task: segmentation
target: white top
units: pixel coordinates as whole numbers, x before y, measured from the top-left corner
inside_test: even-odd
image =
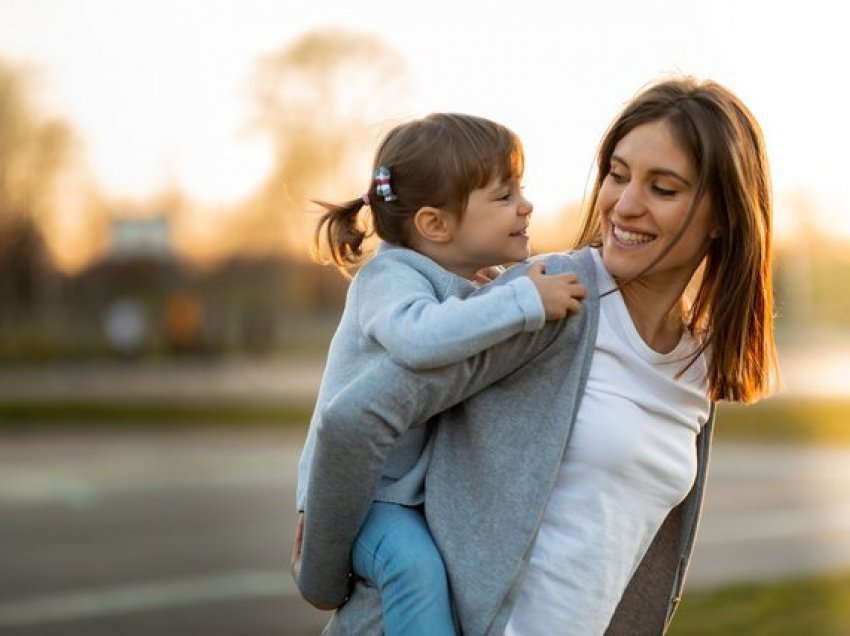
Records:
[[[710,414],[704,358],[700,358],[679,380],[674,376],[685,366],[688,353],[695,350],[696,341],[686,332],[673,352],[661,354],[648,347],[636,330],[619,291],[602,298],[599,327],[587,385],[547,507],[505,632],[507,636],[531,636],[569,633],[587,636],[604,633],[626,586],[666,516],[689,493],[696,475],[696,436]],[[592,249],[601,293],[615,286],[597,251]]]

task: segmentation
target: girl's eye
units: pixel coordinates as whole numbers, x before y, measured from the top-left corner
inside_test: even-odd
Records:
[[[620,184],[624,183],[626,180],[625,176],[613,170],[609,170],[609,175],[615,183]]]
[[[510,200],[511,196],[511,192],[509,191],[499,197],[499,200],[503,201],[507,201]]]

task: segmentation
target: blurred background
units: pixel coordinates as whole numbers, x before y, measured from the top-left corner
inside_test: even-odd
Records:
[[[301,603],[287,573],[294,518],[295,467],[329,343],[348,284],[334,269],[313,264],[307,255],[317,208],[310,201],[352,199],[367,188],[372,154],[381,135],[399,121],[438,110],[476,113],[507,124],[523,138],[527,153],[526,194],[535,204],[531,241],[536,252],[568,248],[590,177],[596,144],[615,113],[641,86],[667,73],[687,73],[722,82],[747,102],[764,128],[774,177],[779,348],[782,371],[777,396],[748,409],[721,406],[706,514],[686,595],[671,634],[850,634],[850,194],[847,187],[846,67],[850,46],[833,2],[647,1],[591,3],[502,2],[354,3],[339,1],[0,0],[0,634],[318,634],[326,616]]]

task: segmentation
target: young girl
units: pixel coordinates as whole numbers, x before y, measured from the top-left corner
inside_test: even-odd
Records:
[[[521,261],[529,256],[527,231],[533,206],[520,192],[524,154],[518,136],[503,126],[479,117],[454,114],[434,114],[393,128],[380,145],[375,157],[374,176],[366,194],[341,205],[322,204],[327,210],[317,226],[314,248],[325,235],[333,262],[343,269],[361,260],[361,244],[366,234],[357,221],[362,207],[369,206],[376,234],[385,242],[352,280],[342,318],[330,347],[327,364],[299,468],[298,509],[309,517],[310,503],[307,487],[312,457],[324,434],[322,412],[338,392],[385,356],[411,369],[434,368],[456,363],[521,332],[539,330],[546,320],[557,320],[578,311],[585,292],[575,275],[545,276],[541,265],[510,282],[469,299],[477,271],[502,263]],[[422,514],[429,426],[400,431],[378,482],[371,485],[374,500],[355,543],[351,559],[354,572],[380,590],[386,634],[427,635],[455,634],[445,570]],[[354,428],[344,434],[359,435]]]

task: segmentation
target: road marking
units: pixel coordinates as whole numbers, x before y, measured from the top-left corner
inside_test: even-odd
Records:
[[[155,609],[215,601],[263,597],[277,598],[298,595],[297,589],[289,574],[278,571],[250,570],[229,572],[208,576],[189,577],[118,586],[113,586],[0,602],[0,627],[17,627],[42,623],[101,617]]]
[[[280,454],[256,454],[250,457],[233,456],[216,460],[199,461],[187,458],[180,464],[167,464],[155,458],[127,455],[122,463],[116,460],[103,464],[94,463],[90,460],[74,464],[57,462],[55,466],[0,466],[0,506],[61,504],[73,508],[86,509],[109,497],[119,497],[141,493],[185,491],[199,489],[239,489],[271,486],[295,489],[295,464],[282,465]]]
[[[810,535],[819,535],[850,532],[850,508],[845,506],[828,509],[785,509],[745,513],[736,513],[726,512],[721,516],[718,511],[707,514],[699,532],[697,541],[702,544],[725,544],[743,541],[773,539],[798,538]]]

